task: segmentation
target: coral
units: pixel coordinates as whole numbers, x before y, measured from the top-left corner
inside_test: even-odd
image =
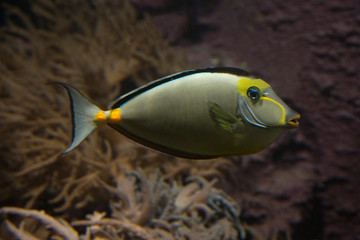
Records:
[[[184,184],[179,184],[173,181],[167,183],[157,170],[148,179],[140,169],[136,171],[127,173],[125,178],[114,179],[112,186],[100,181],[99,188],[104,188],[108,191],[107,200],[110,204],[110,212],[94,212],[86,216],[87,219],[74,220],[69,224],[66,220],[54,218],[42,211],[24,209],[12,207],[3,207],[0,212],[6,218],[5,223],[9,231],[18,238],[25,239],[51,238],[66,239],[142,239],[146,240],[157,239],[167,240],[172,239],[245,239],[245,230],[239,219],[240,215],[240,208],[224,192],[213,187],[217,180],[207,181],[202,178],[191,178]],[[13,215],[18,216],[16,224],[8,218]],[[34,221],[37,221],[37,228],[30,227],[35,225]],[[85,226],[85,233],[80,232]]]
[[[0,51],[1,58],[0,69],[0,108],[2,115],[0,122],[0,133],[3,139],[0,144],[0,186],[1,190],[0,201],[2,207],[1,212],[6,219],[0,227],[0,235],[10,238],[9,231],[17,238],[28,239],[78,239],[101,238],[126,239],[128,235],[140,239],[169,239],[202,238],[233,239],[244,234],[239,218],[239,209],[223,192],[214,188],[215,180],[209,182],[205,179],[218,179],[218,184],[223,184],[229,180],[227,173],[233,164],[230,160],[223,158],[205,162],[180,159],[160,154],[128,141],[109,128],[101,128],[71,153],[65,155],[61,154],[70,140],[70,125],[68,109],[68,100],[64,92],[49,83],[56,81],[66,82],[81,89],[102,107],[119,95],[145,82],[167,74],[179,71],[185,64],[157,34],[155,28],[147,16],[138,14],[126,1],[115,1],[97,2],[68,0],[57,2],[42,0],[32,2],[30,12],[26,13],[10,5],[6,6],[7,25],[1,28]],[[156,174],[149,180],[145,176],[153,173],[158,167],[163,175]],[[123,174],[137,168],[144,170],[131,174]],[[189,176],[200,177],[191,180]]]
[[[54,205],[57,212],[71,207],[80,208],[93,201],[91,188],[95,183],[95,177],[99,175],[110,177],[124,169],[131,169],[132,161],[140,156],[145,155],[147,150],[138,151],[141,147],[131,143],[121,144],[126,141],[119,137],[117,133],[104,130],[94,134],[80,147],[81,151],[72,153],[65,156],[60,155],[70,140],[70,123],[68,115],[68,101],[64,93],[55,87],[46,83],[57,81],[67,82],[84,90],[90,97],[103,106],[122,93],[139,84],[169,73],[178,71],[182,64],[181,58],[177,56],[157,34],[156,29],[147,16],[140,16],[127,1],[92,2],[88,1],[66,1],[56,2],[44,0],[32,2],[31,11],[26,13],[10,5],[6,5],[6,18],[9,23],[1,28],[0,54],[2,60],[0,64],[0,108],[2,115],[0,122],[0,132],[3,139],[0,144],[1,168],[1,194],[0,201],[3,205],[9,203],[27,208]]]
[[[184,69],[183,60],[159,36],[148,15],[138,12],[126,1],[37,0],[30,3],[31,8],[27,13],[4,3],[7,25],[0,28],[0,135],[0,202],[2,209],[0,231],[1,238],[45,239],[50,236],[54,239],[77,237],[83,239],[242,239],[352,239],[359,234],[358,187],[359,119],[358,75],[356,65],[359,56],[357,8],[351,0],[340,1],[334,0],[321,5],[310,1],[294,9],[295,1],[210,1],[211,14],[195,1],[158,1],[150,6],[135,0],[143,9],[150,8],[159,15],[156,21],[164,29],[165,35],[182,51],[187,48],[187,57],[197,61],[202,65],[244,65],[252,72],[261,73],[290,105],[302,113],[301,127],[295,132],[289,133],[263,153],[243,158],[221,158],[208,161],[185,160],[163,155],[128,141],[110,128],[102,127],[70,154],[60,155],[70,140],[70,125],[67,98],[62,90],[46,83],[57,81],[66,82],[82,90],[97,104],[104,107],[116,97],[148,81]],[[176,2],[184,4],[167,12],[166,7]],[[196,36],[185,36],[192,31]]]
[[[65,239],[74,240],[78,239],[78,235],[76,231],[65,221],[61,219],[57,220],[41,211],[33,210],[29,210],[13,207],[5,207],[0,210],[1,213],[14,215],[21,216],[25,218],[30,218],[38,220],[43,225],[50,231],[59,236]],[[5,222],[10,232],[20,239],[38,239],[27,232],[24,228],[24,224],[22,224],[21,229],[17,228],[11,221],[7,220]]]

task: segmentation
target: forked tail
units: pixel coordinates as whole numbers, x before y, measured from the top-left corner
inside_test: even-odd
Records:
[[[90,102],[82,93],[67,84],[63,83],[56,83],[62,86],[67,90],[71,103],[71,110],[73,127],[72,134],[73,137],[70,146],[63,152],[65,153],[69,152],[79,145],[80,143],[96,129],[101,121],[99,121],[99,112],[105,115],[103,111],[95,105]]]

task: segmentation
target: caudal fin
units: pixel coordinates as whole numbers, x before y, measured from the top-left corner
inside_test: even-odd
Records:
[[[80,143],[96,129],[98,125],[95,119],[96,114],[102,110],[93,104],[80,92],[74,88],[64,83],[57,83],[64,87],[67,91],[71,102],[71,108],[73,128],[73,136],[72,141],[70,145],[64,152],[65,153],[69,152],[79,145]]]

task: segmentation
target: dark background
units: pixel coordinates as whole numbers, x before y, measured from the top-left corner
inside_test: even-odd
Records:
[[[232,159],[239,167],[232,172],[233,185],[223,186],[224,190],[234,198],[242,208],[242,220],[266,236],[272,236],[278,231],[285,236],[290,231],[293,240],[306,239],[360,239],[360,193],[359,186],[360,158],[360,94],[360,1],[352,0],[290,0],[286,1],[268,0],[186,0],[131,0],[141,14],[150,14],[158,28],[160,33],[180,54],[184,54],[188,62],[193,68],[209,66],[231,66],[243,68],[260,76],[271,85],[275,90],[292,108],[301,113],[301,122],[300,127],[287,133],[276,143],[267,150],[253,156]],[[26,12],[32,7],[28,1],[7,1],[0,2],[1,25],[6,23],[3,11],[5,4],[10,3],[19,6]]]

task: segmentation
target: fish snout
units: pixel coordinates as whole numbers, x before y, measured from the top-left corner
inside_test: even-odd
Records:
[[[300,114],[298,114],[296,115],[287,121],[287,126],[290,128],[297,128],[299,125]]]

